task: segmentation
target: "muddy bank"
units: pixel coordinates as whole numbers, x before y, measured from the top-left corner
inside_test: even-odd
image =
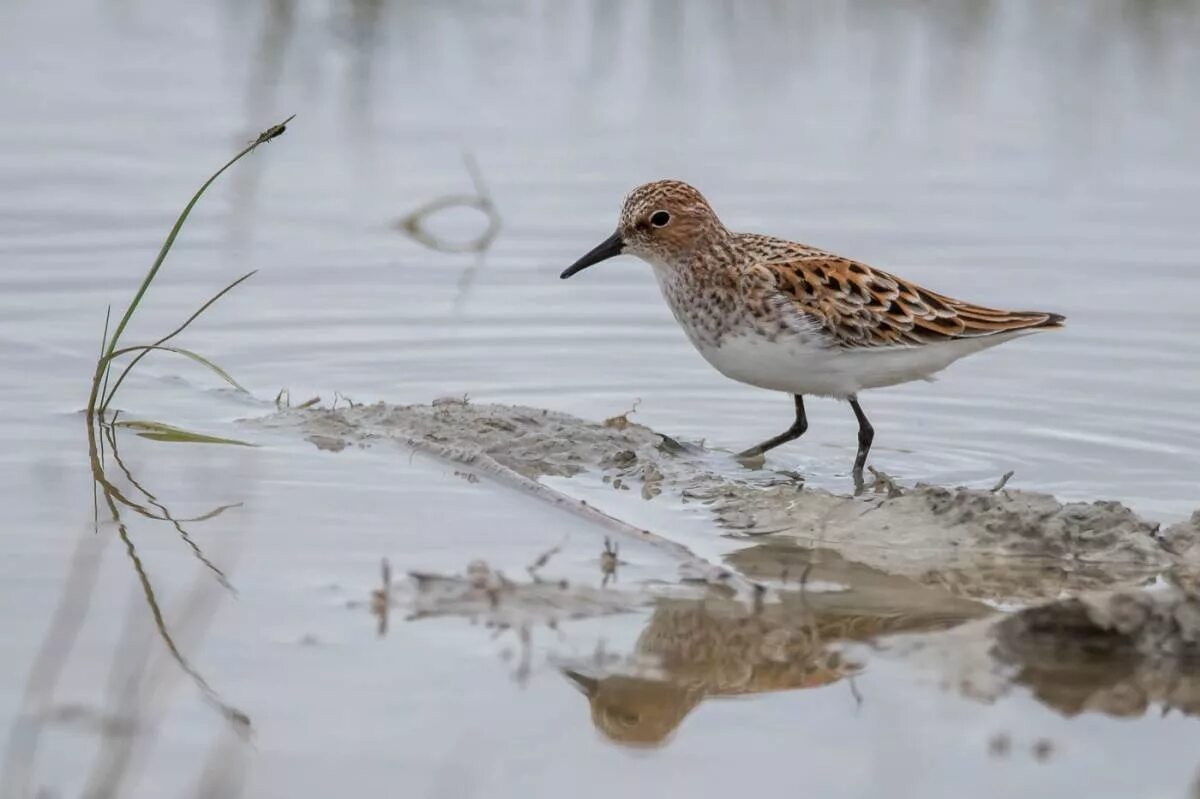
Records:
[[[1116,502],[1062,503],[1050,496],[1003,486],[992,489],[904,486],[883,476],[861,497],[807,487],[799,475],[739,466],[731,456],[664,436],[620,416],[599,424],[540,409],[442,401],[432,405],[288,410],[258,423],[296,430],[325,450],[400,444],[458,463],[456,473],[492,478],[593,518],[613,531],[660,545],[681,562],[680,581],[608,584],[606,549],[598,545],[594,583],[555,579],[555,562],[544,555],[525,574],[503,575],[476,560],[461,574],[412,574],[396,592],[372,598],[372,611],[394,607],[403,619],[467,618],[516,649],[515,679],[551,666],[578,689],[593,727],[616,744],[639,747],[667,745],[704,701],[844,685],[849,702],[863,701],[855,682],[879,658],[901,658],[944,689],[987,704],[1025,691],[1058,714],[1143,715],[1160,708],[1200,713],[1200,602],[1193,590],[1200,553],[1200,514],[1164,529]],[[669,529],[642,530],[617,518],[630,501],[701,505],[731,543],[721,565],[708,563],[674,540]],[[554,637],[535,632],[613,614],[639,626],[635,642],[622,650],[583,644],[559,653]],[[613,488],[613,503],[598,509],[570,495],[570,483],[543,478],[580,478]],[[1006,614],[980,599],[1028,602],[1025,608]]]
[[[811,557],[812,550],[829,550],[850,561],[966,596],[1000,599],[1032,599],[1088,590],[1143,585],[1167,570],[1186,581],[1200,560],[1200,513],[1165,530],[1115,501],[1063,503],[1046,494],[999,486],[989,489],[919,485],[907,488],[881,474],[862,496],[848,496],[806,486],[798,474],[740,467],[731,455],[674,439],[619,416],[598,424],[549,410],[517,406],[479,405],[448,398],[429,405],[398,406],[382,404],[335,409],[292,409],[256,422],[274,427],[293,427],[324,450],[394,441],[439,456],[629,530],[629,525],[538,481],[546,476],[571,477],[587,473],[647,501],[700,503],[726,535],[792,546],[797,557]],[[780,559],[758,565],[743,551],[728,558],[737,571],[763,580],[783,577]],[[703,568],[684,548],[662,535],[655,538]]]

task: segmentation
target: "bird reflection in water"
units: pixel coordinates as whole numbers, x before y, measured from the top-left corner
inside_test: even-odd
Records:
[[[947,603],[930,603],[926,594],[934,593],[911,583],[917,602],[887,606],[855,591],[811,592],[802,590],[780,591],[776,602],[748,603],[729,598],[669,599],[660,601],[637,641],[633,659],[616,669],[583,665],[563,669],[565,675],[587,696],[594,726],[614,743],[638,747],[665,745],[689,713],[705,699],[820,687],[846,679],[856,700],[861,701],[852,679],[863,667],[837,649],[838,642],[864,641],[885,634],[946,629],[993,612],[985,605],[947,596]]]

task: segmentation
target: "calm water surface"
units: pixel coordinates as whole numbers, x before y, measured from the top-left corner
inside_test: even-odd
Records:
[[[1200,504],[1200,229],[1200,49],[1200,4],[1185,2],[739,3],[73,2],[7,1],[0,14],[0,433],[0,490],[7,516],[0,548],[0,719],[14,719],[52,661],[55,717],[35,743],[9,744],[4,791],[49,788],[61,795],[324,795],[349,788],[442,797],[488,795],[706,795],[793,785],[820,795],[1057,795],[1081,785],[1100,795],[1184,796],[1197,764],[1190,719],[1064,717],[1019,692],[992,706],[966,699],[900,662],[875,662],[857,678],[858,704],[845,684],[702,703],[663,748],[631,752],[594,731],[584,701],[546,658],[632,645],[645,616],[581,623],[536,641],[533,674],[517,681],[503,641],[461,622],[395,623],[382,639],[364,607],[383,556],[398,568],[455,571],[477,556],[513,572],[566,537],[555,574],[592,580],[600,535],[586,524],[487,483],[466,483],[447,465],[386,450],[323,452],[281,434],[245,431],[234,420],[269,412],[276,392],[408,403],[453,393],[607,418],[640,400],[636,420],[729,450],[760,440],[789,424],[787,399],[732,383],[711,372],[674,325],[644,264],[614,260],[566,284],[556,274],[611,231],[624,192],[649,178],[680,177],[701,186],[730,227],[797,238],[897,272],[942,292],[994,305],[1051,309],[1070,317],[1065,332],[1018,341],[955,366],[934,383],[897,387],[862,398],[878,430],[874,464],[907,481],[986,484],[1015,469],[1014,484],[1074,498],[1116,498],[1157,519],[1178,520]],[[224,391],[186,361],[149,358],[120,397],[124,413],[257,441],[259,449],[172,447],[127,436],[120,451],[132,474],[179,518],[237,505],[190,528],[198,553],[170,527],[141,518],[91,534],[93,507],[82,408],[107,305],[125,302],[186,197],[211,169],[263,127],[298,113],[286,136],[249,157],[199,206],[129,335],[139,341],[168,330],[217,287],[252,268],[260,273],[186,334],[186,344],[228,367],[252,394]],[[426,200],[472,190],[462,152],[476,159],[504,222],[486,256],[434,253],[398,233],[394,222]],[[843,404],[810,402],[811,432],[772,460],[842,489],[854,447],[853,417]],[[123,707],[139,685],[139,744],[122,756],[98,711]],[[209,691],[181,670],[153,629],[147,583],[180,650]],[[630,580],[672,578],[673,568],[654,553],[629,551]],[[470,239],[483,222],[466,210],[433,220],[440,234]],[[220,702],[252,718],[249,738],[231,731]],[[42,643],[71,639],[69,652],[37,661]],[[988,755],[997,732],[1012,736],[1011,756]],[[1057,748],[1045,762],[1029,754],[1043,737]]]

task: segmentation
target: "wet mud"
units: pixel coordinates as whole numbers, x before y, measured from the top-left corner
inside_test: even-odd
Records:
[[[951,594],[1002,601],[1028,601],[1084,591],[1144,586],[1166,572],[1188,581],[1200,560],[1200,514],[1165,529],[1116,501],[1062,502],[1050,495],[998,485],[990,489],[925,485],[905,486],[881,473],[858,497],[807,486],[799,474],[741,467],[731,455],[680,441],[619,416],[597,423],[549,410],[517,406],[475,404],[449,397],[426,405],[363,405],[347,408],[286,410],[258,423],[297,429],[319,448],[333,450],[393,441],[444,458],[597,519],[613,529],[657,541],[699,569],[706,566],[677,541],[634,527],[543,482],[542,478],[589,474],[651,502],[673,502],[704,506],[724,535],[771,546],[738,550],[726,558],[734,573],[766,581],[811,564],[814,553],[829,552],[862,566],[948,590]]]
[[[1059,714],[1143,715],[1152,708],[1194,714],[1200,707],[1200,604],[1194,567],[1200,560],[1200,514],[1164,528],[1115,501],[1062,503],[1050,495],[1007,487],[1005,478],[990,488],[905,486],[882,474],[858,497],[809,487],[798,474],[740,467],[730,455],[671,438],[619,416],[596,424],[554,411],[447,399],[421,406],[378,405],[283,411],[257,423],[296,430],[326,451],[394,443],[427,452],[595,519],[606,528],[662,546],[680,559],[680,581],[608,585],[608,574],[595,585],[555,580],[549,552],[523,575],[508,577],[476,560],[461,574],[411,574],[404,588],[383,598],[383,607],[398,607],[406,618],[459,617],[516,635],[525,650],[519,672],[529,672],[531,630],[589,617],[641,614],[640,631],[629,650],[548,658],[585,699],[592,724],[606,739],[629,747],[663,746],[700,704],[714,698],[813,689],[845,682],[851,701],[863,701],[853,681],[872,657],[898,657],[922,665],[943,688],[986,703],[1020,688]],[[702,505],[730,544],[720,563],[708,562],[665,534],[635,526],[542,480],[586,475],[644,501]],[[616,556],[606,542],[597,563],[615,566]]]

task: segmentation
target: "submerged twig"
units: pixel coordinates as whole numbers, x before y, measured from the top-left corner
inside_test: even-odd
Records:
[[[468,152],[463,152],[463,158],[465,167],[474,185],[475,195],[448,195],[434,199],[419,206],[397,222],[396,226],[414,240],[430,249],[446,253],[481,253],[488,249],[500,232],[502,220],[474,157]],[[487,226],[476,238],[463,242],[448,241],[431,233],[426,227],[426,220],[434,213],[456,207],[474,209],[483,214],[487,220]]]

